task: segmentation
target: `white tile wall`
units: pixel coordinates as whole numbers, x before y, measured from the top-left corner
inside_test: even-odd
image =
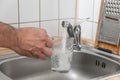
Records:
[[[60,18],[74,18],[75,16],[75,1],[77,0],[60,0]]]
[[[19,0],[19,4],[20,14],[20,22],[24,22],[35,21],[39,21],[39,0]]]
[[[78,14],[78,18],[83,19],[89,17],[91,18],[89,20],[92,22],[86,22],[88,23],[84,22],[83,24],[80,25],[84,26],[82,28],[82,37],[87,38],[93,40],[95,40],[97,27],[97,23],[93,23],[96,22],[98,22],[99,13],[100,9],[101,0],[79,0],[79,4],[78,11],[79,9]]]
[[[100,11],[100,8],[101,0],[94,0],[94,22],[98,22],[99,15]]]
[[[2,21],[8,23],[9,23],[16,28],[21,27],[39,27],[39,24],[41,24],[41,27],[47,30],[48,33],[52,36],[62,36],[61,31],[62,33],[62,28],[61,23],[63,20],[67,20],[74,24],[74,19],[70,19],[75,17],[75,2],[76,0],[0,0],[0,21]],[[98,18],[100,5],[101,0],[78,0],[79,1],[78,5],[79,10],[78,11],[78,18],[82,19],[85,18],[89,17],[91,18],[90,21],[98,22]],[[84,22],[85,23],[81,24],[82,26],[82,37],[94,40],[94,39],[96,32],[97,27],[97,23],[88,22]],[[69,19],[65,19],[66,18],[67,18]],[[19,2],[19,6],[18,4]],[[18,15],[19,13],[19,17]],[[19,21],[20,19],[20,23]],[[19,25],[21,26],[18,26]]]
[[[92,21],[93,19],[93,0],[79,0],[78,6],[79,4],[78,9],[78,18],[83,19],[84,18],[88,18],[89,17],[91,19],[88,19]]]
[[[93,23],[93,33],[92,31],[93,37],[94,42],[96,38],[96,36],[97,32],[96,34],[97,30],[98,23]]]
[[[23,27],[34,27],[39,28],[39,22],[36,22],[32,23],[21,23],[20,25],[21,29]]]
[[[84,38],[92,40],[92,29],[93,25],[92,27],[92,22],[85,22],[81,24],[81,37]]]
[[[57,20],[55,21],[47,21],[41,22],[41,28],[45,29],[51,37],[54,36],[58,36],[58,21]]]
[[[58,0],[41,0],[41,20],[45,20],[58,19]]]
[[[11,26],[17,29],[18,29],[18,24],[10,24]]]
[[[19,0],[0,0],[0,21],[7,23],[18,23],[18,6],[16,5],[18,5],[17,1]]]

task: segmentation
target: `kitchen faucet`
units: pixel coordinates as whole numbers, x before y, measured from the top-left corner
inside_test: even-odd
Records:
[[[79,25],[75,25],[74,30],[74,42],[73,49],[76,50],[80,50],[81,48],[81,26]]]
[[[74,42],[72,47],[74,51],[75,50],[80,50],[81,48],[81,43],[80,45],[81,39],[81,26],[77,24],[74,26],[74,30],[71,24],[69,24],[71,23],[67,21],[63,21],[62,24],[62,26],[67,28],[67,33],[68,31],[69,38],[74,38]]]

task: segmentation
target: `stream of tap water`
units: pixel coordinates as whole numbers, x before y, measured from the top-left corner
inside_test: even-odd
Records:
[[[63,31],[62,38],[63,36],[62,40],[62,44],[61,42],[62,45],[61,47],[62,49],[62,53],[65,53],[66,48],[67,36],[67,28],[64,28]]]

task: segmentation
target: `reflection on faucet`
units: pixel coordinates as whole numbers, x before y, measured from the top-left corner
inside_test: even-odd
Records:
[[[79,25],[75,25],[74,30],[74,42],[73,49],[76,50],[80,50],[81,48],[81,42],[80,44],[81,40],[81,26]]]

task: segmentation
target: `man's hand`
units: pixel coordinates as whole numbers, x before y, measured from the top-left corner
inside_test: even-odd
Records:
[[[2,22],[0,22],[0,47],[3,47],[11,49],[18,53],[18,54],[26,56],[39,58],[44,59],[45,59],[50,56],[52,55],[52,53],[50,49],[51,48],[53,44],[52,41],[51,41],[49,36],[48,36],[46,31],[42,29],[32,27],[22,28],[16,29],[10,25]]]
[[[48,36],[46,31],[43,29],[36,28],[30,27],[29,28],[27,27],[25,28],[23,28],[17,29],[17,46],[16,46],[13,48],[18,54],[30,57],[40,58],[42,59],[46,59],[46,58],[51,56],[52,54],[52,53],[51,49],[50,49],[53,45],[52,41],[51,41],[49,36]]]

